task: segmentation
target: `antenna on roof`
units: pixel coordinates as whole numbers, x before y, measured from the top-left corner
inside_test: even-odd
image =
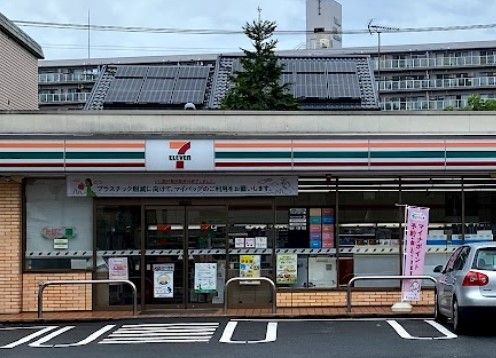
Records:
[[[87,33],[88,43],[87,47],[88,59],[92,58],[91,57],[91,49],[90,51],[91,45],[90,47],[91,39],[90,31],[91,29],[90,13],[90,9],[88,7],[87,25]]]

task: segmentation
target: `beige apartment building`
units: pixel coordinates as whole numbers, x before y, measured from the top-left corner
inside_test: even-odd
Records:
[[[37,43],[8,19],[0,13],[0,111],[5,110],[38,110],[38,59],[44,59],[43,52],[39,44]]]

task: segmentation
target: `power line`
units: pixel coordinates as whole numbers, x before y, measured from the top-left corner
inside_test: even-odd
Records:
[[[41,22],[36,21],[14,20],[13,22],[20,26],[28,27],[49,28],[69,30],[100,31],[141,33],[174,34],[214,35],[239,35],[245,33],[241,30],[213,29],[198,29],[176,28],[140,27],[119,26],[111,25],[94,25],[71,23]],[[380,32],[387,33],[409,33],[432,32],[461,31],[495,29],[496,24],[476,24],[472,25],[463,25],[445,26],[394,28],[385,28]],[[350,35],[359,34],[368,34],[370,29],[343,30],[334,30],[320,32],[326,34],[346,34]],[[312,31],[300,30],[276,30],[275,33],[281,35],[292,35],[312,33]]]

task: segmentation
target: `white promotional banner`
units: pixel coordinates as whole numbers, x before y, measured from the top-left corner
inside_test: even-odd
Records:
[[[174,264],[153,264],[154,284],[154,298],[173,298],[174,292],[174,286],[173,282],[174,276]]]
[[[200,293],[215,293],[217,289],[217,263],[195,263],[194,288],[195,292]]]
[[[175,171],[179,172],[190,171],[211,171],[215,169],[214,160],[214,142],[211,140],[146,140],[146,169],[149,171]]]
[[[175,175],[162,175],[158,176],[146,175],[87,175],[83,176],[67,176],[67,196],[72,197],[223,197],[262,196],[298,196],[298,177],[294,176],[235,176]]]
[[[109,279],[114,280],[128,280],[129,276],[128,271],[128,261],[127,257],[112,257],[108,259],[109,275]]]
[[[425,256],[428,232],[429,218],[429,208],[406,206],[406,220],[405,243],[403,275],[408,276],[418,276],[423,274]],[[421,297],[421,280],[404,280],[402,284],[402,301],[418,301]]]

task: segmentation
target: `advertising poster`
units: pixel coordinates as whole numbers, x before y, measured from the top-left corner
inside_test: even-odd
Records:
[[[245,238],[243,237],[236,237],[235,240],[235,248],[239,249],[240,248],[244,248],[245,246]]]
[[[257,237],[255,238],[256,242],[256,248],[259,249],[263,249],[267,248],[267,237]]]
[[[404,276],[417,276],[423,274],[424,263],[427,240],[429,219],[429,208],[412,207],[408,206],[406,209],[406,228],[405,237],[404,268]],[[421,280],[404,280],[402,286],[402,301],[416,301],[420,300],[421,290]]]
[[[174,290],[173,282],[174,276],[174,264],[153,264],[154,284],[154,298],[173,298]]]
[[[128,271],[128,261],[127,257],[112,257],[108,259],[109,275],[109,279],[114,280],[128,280],[129,276]]]
[[[217,263],[195,263],[194,289],[196,293],[215,293],[217,289]]]
[[[277,284],[286,284],[291,285],[297,283],[297,269],[298,263],[297,258],[298,260],[297,254],[278,254],[277,257],[277,279],[276,277]]]
[[[261,277],[261,259],[260,255],[240,255],[240,277],[254,277],[256,278]]]

